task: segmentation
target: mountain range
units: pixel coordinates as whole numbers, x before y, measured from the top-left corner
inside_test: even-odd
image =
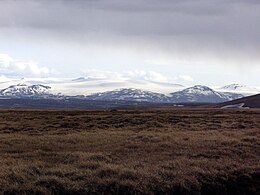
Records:
[[[9,78],[4,79],[0,79],[0,89],[5,89],[12,85],[16,85],[22,83],[28,85],[39,85],[50,86],[52,93],[56,94],[60,93],[67,96],[84,95],[89,95],[102,92],[112,91],[118,89],[130,88],[137,89],[141,89],[146,91],[150,91],[167,95],[167,96],[175,92],[183,90],[190,86],[185,86],[180,84],[163,82],[158,82],[146,80],[137,79],[119,78],[93,78],[89,77],[67,78],[51,78],[31,78],[13,79]],[[260,93],[260,88],[236,84],[230,84],[222,87],[216,86],[207,86],[215,91],[224,93],[228,92],[233,93],[242,94],[246,96],[252,95]]]
[[[4,89],[0,90],[0,96],[3,98],[53,98],[55,99],[60,98],[73,98],[90,100],[107,101],[113,101],[117,100],[141,102],[164,103],[183,103],[187,102],[214,103],[224,102],[240,98],[245,96],[241,94],[226,92],[219,92],[212,89],[206,86],[198,85],[174,92],[167,94],[158,93],[140,89],[128,88],[123,88],[104,92],[98,93],[94,93],[90,95],[78,95],[76,94],[72,96],[67,95],[63,95],[60,93],[55,93],[51,86],[44,85],[40,84],[36,84],[30,85],[23,83],[18,83],[20,84],[10,86]]]

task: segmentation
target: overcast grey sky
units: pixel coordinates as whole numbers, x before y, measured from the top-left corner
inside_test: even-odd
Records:
[[[66,77],[93,76],[102,74],[106,75],[112,72],[138,78],[190,84],[222,85],[232,83],[239,83],[260,86],[260,0],[254,0],[130,0],[11,0],[0,0],[0,76],[13,77]]]

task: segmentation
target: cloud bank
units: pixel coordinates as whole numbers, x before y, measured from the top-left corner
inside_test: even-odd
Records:
[[[157,72],[153,71],[135,70],[128,71],[122,72],[118,72],[106,71],[94,69],[83,70],[85,76],[88,78],[99,79],[104,79],[123,80],[142,80],[146,81],[163,82],[168,82],[168,78],[165,76]]]
[[[237,54],[243,53],[245,57],[252,57],[258,53],[260,49],[259,43],[260,25],[260,21],[256,18],[260,18],[260,2],[256,0],[200,0],[196,1],[190,0],[183,1],[177,0],[165,0],[161,1],[153,0],[134,0],[130,1],[122,0],[100,0],[96,1],[90,0],[57,0],[53,1],[47,0],[25,0],[21,1],[9,0],[2,0],[0,3],[0,28],[15,28],[31,30],[42,30],[48,33],[50,37],[54,35],[50,33],[56,33],[61,37],[65,37],[69,36],[76,41],[80,41],[92,39],[102,41],[119,41],[120,37],[127,42],[127,39],[140,39],[151,44],[169,51],[177,51],[184,52],[188,55],[189,52],[208,54],[218,54],[218,57],[243,58]]]
[[[199,71],[208,75],[203,82],[207,82],[214,74],[221,82],[225,79],[230,83],[231,75],[219,78],[222,71],[232,74],[232,79],[238,82],[243,76],[243,81],[247,80],[243,74],[248,74],[248,79],[252,83],[260,83],[255,72],[259,70],[260,36],[260,0],[254,0],[132,0],[24,0],[20,1],[14,0],[0,0],[0,52],[7,53],[13,56],[20,55],[22,59],[34,59],[38,62],[62,71],[68,73],[80,74],[81,69],[97,69],[122,72],[129,70],[143,70],[147,73],[132,73],[136,76],[165,80],[166,77],[147,72],[162,72],[173,78],[177,75],[185,75],[178,78],[190,82],[195,78],[194,73]],[[24,65],[16,63],[18,73],[43,74],[48,71],[33,63]],[[2,68],[7,65],[2,64]]]
[[[41,67],[36,63],[35,62],[22,60],[14,59],[7,54],[0,54],[0,69],[1,73],[6,75],[9,76],[28,76],[32,77],[47,76],[49,75],[50,71],[47,67]]]

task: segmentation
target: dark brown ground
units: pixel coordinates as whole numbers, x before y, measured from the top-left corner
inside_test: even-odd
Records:
[[[259,194],[260,178],[260,110],[239,110],[162,108],[149,110],[95,111],[48,111],[0,110],[0,193],[15,194],[111,194]]]

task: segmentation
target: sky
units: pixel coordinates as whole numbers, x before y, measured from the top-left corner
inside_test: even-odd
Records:
[[[233,83],[237,83],[254,86],[260,86],[260,0],[130,0],[0,0],[0,78],[45,77],[107,77],[112,78],[117,76],[135,79],[191,85],[199,84],[220,86]]]

